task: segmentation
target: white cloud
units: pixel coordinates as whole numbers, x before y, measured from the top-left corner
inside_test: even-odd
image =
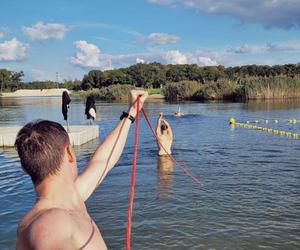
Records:
[[[0,38],[5,36],[9,31],[10,30],[6,27],[0,27]]]
[[[146,63],[146,61],[145,60],[140,58],[136,58],[136,63]]]
[[[187,58],[184,54],[177,50],[173,50],[171,51],[167,51],[164,56],[166,63],[171,64],[186,64],[188,63],[188,59]]]
[[[15,38],[11,39],[13,40],[6,41],[2,43],[0,43],[0,61],[17,61],[25,59],[26,55],[26,51],[28,47],[28,45],[22,43]]]
[[[76,65],[85,68],[98,68],[102,70],[105,70],[112,69],[112,63],[109,55],[103,55],[100,61],[100,49],[95,45],[87,42],[83,40],[79,40],[79,41],[74,42],[75,47],[80,50],[74,55],[74,56],[70,58],[70,62],[74,65]]]
[[[224,15],[232,16],[240,20],[245,21],[257,22],[262,23],[266,27],[293,28],[292,27],[300,28],[300,7],[299,0],[229,0],[231,1],[225,0],[147,0],[151,3],[174,6],[182,6],[199,10],[207,14]]]
[[[272,52],[277,51],[296,51],[300,52],[300,41],[295,41],[293,42],[287,42],[279,44],[275,44],[269,43],[267,44],[265,49],[268,51]]]
[[[222,57],[217,53],[207,53],[199,51],[184,53],[177,50],[171,50],[169,51],[155,51],[143,53],[130,54],[122,55],[113,55],[103,54],[102,57],[105,60],[109,60],[113,66],[113,68],[127,67],[128,66],[139,62],[143,63],[158,62],[164,64],[196,64],[200,66],[207,66],[218,65],[217,60]]]
[[[239,54],[244,54],[249,53],[253,51],[253,47],[252,46],[248,44],[244,44],[244,45],[236,47],[231,47],[227,50],[230,52],[233,52]]]
[[[64,24],[52,23],[44,24],[43,22],[39,22],[37,23],[31,27],[22,27],[23,32],[29,39],[34,40],[40,41],[55,40],[59,40],[63,39],[65,34],[68,30],[68,29]]]
[[[274,44],[276,43],[269,43],[265,45],[255,45],[245,44],[241,46],[227,48],[227,52],[231,53],[242,54],[258,53],[275,52],[286,52],[291,51],[300,52],[300,41],[289,41],[281,43]]]
[[[94,67],[102,70],[126,67],[138,63],[145,63],[158,62],[164,64],[196,64],[199,66],[218,66],[216,65],[232,66],[248,64],[262,64],[268,60],[274,64],[282,63],[278,59],[281,58],[283,64],[289,61],[285,51],[293,51],[296,57],[300,51],[300,45],[299,41],[289,41],[277,44],[266,44],[268,45],[251,44],[247,43],[236,47],[224,48],[212,51],[207,51],[197,50],[188,52],[184,52],[179,50],[170,50],[166,51],[156,50],[151,50],[143,53],[121,54],[117,55],[107,54],[100,54],[98,47],[92,44],[89,44],[84,41],[78,41],[76,47],[82,51],[71,58],[71,63],[83,67]],[[294,59],[290,63],[295,63]]]
[[[173,0],[147,0],[148,2],[156,4],[169,5],[173,4],[175,1]]]
[[[81,40],[79,41],[74,42],[75,47],[80,50],[80,51],[76,53],[72,58],[71,56],[71,62],[72,64],[84,67],[99,67],[100,65],[100,50],[96,45],[87,43],[86,41]]]
[[[164,33],[152,33],[148,35],[147,38],[148,41],[158,45],[162,45],[167,44],[174,43],[178,42],[179,38],[177,36]]]
[[[216,61],[209,57],[203,56],[197,56],[196,59],[196,64],[200,66],[216,66],[219,64]]]

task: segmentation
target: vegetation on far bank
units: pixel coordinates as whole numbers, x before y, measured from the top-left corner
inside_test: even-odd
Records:
[[[0,69],[0,77],[1,91],[13,91],[19,89],[42,89],[62,87],[78,91],[79,95],[83,96],[92,95],[101,100],[119,100],[126,99],[129,89],[136,87],[147,88],[151,94],[164,94],[166,100],[173,101],[180,99],[191,100],[220,100],[224,99],[231,100],[265,99],[280,98],[300,98],[300,64],[291,64],[270,66],[262,65],[250,65],[235,67],[212,66],[200,67],[196,65],[164,65],[157,63],[143,64],[139,63],[126,68],[103,71],[97,70],[92,70],[84,76],[82,80],[69,81],[65,81],[58,83],[51,81],[39,81],[24,83],[22,82],[23,72],[15,72],[4,69]]]
[[[132,85],[125,85],[116,84],[98,89],[90,89],[86,91],[80,91],[76,92],[80,97],[85,98],[88,96],[94,96],[96,100],[111,101],[118,101],[127,100],[129,91],[134,88]]]

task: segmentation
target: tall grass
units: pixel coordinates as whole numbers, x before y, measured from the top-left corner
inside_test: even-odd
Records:
[[[167,84],[163,90],[163,94],[165,95],[165,99],[172,102],[178,98],[182,99],[199,100],[239,100],[262,99],[273,99],[296,98],[300,98],[300,76],[293,77],[281,76],[277,76],[275,77],[248,77],[234,81],[226,79],[220,79],[216,82],[212,82],[204,84],[201,84],[197,82],[187,81],[172,83]]]
[[[162,94],[162,89],[160,88],[146,88],[145,91],[147,91],[149,95],[158,94]]]
[[[266,78],[254,78],[245,80],[245,99],[271,99],[294,98],[300,98],[300,77],[288,77],[276,76],[278,77]]]

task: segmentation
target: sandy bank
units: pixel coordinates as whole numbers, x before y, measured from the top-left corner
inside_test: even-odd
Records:
[[[2,93],[2,96],[0,97],[41,97],[62,96],[63,91],[68,91],[70,94],[70,91],[66,89],[62,88],[60,89],[44,89],[40,90],[40,89],[35,90],[29,89],[21,89],[14,92],[6,93]]]
[[[149,95],[148,98],[149,99],[164,99],[164,96],[160,94],[151,94],[153,95]]]

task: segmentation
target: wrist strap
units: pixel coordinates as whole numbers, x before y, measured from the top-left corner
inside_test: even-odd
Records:
[[[120,115],[120,120],[125,119],[123,118],[127,118],[132,121],[130,122],[133,123],[134,123],[135,119],[134,117],[130,115],[126,112],[123,112],[121,116]]]

